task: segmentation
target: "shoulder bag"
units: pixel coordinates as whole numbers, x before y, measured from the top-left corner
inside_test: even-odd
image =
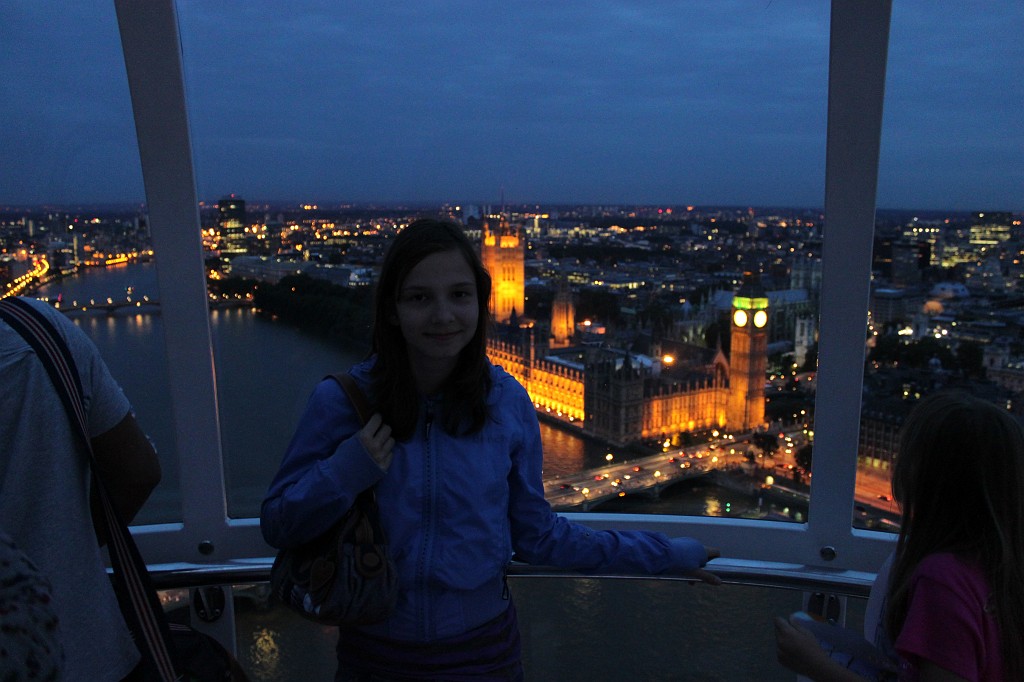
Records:
[[[281,550],[276,557],[271,573],[271,590],[273,595],[303,617],[324,625],[351,626],[371,624],[385,620],[393,610],[397,598],[398,580],[394,564],[387,551],[387,543],[380,522],[374,491],[370,488],[359,494],[351,508],[337,524],[313,541],[297,547]],[[365,424],[371,415],[367,400],[350,375],[341,373],[330,376],[339,383],[358,412],[361,423]]]
[[[103,481],[98,477],[82,397],[81,380],[73,357],[63,338],[48,319],[31,305],[15,297],[0,300],[0,317],[29,343],[46,369],[89,458],[93,484],[101,503],[103,514],[98,520],[106,534],[112,569],[112,579],[122,614],[142,657],[142,679],[163,682],[191,681],[200,682],[243,682],[248,678],[232,655],[214,638],[185,625],[169,623],[144,562],[126,525],[115,508]],[[67,624],[72,627],[85,627],[85,624]]]

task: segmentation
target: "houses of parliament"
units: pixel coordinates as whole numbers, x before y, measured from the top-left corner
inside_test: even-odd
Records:
[[[716,429],[744,432],[761,426],[765,419],[765,378],[767,362],[768,297],[752,285],[746,283],[732,299],[729,358],[722,351],[669,340],[653,340],[644,351],[613,348],[577,331],[571,291],[565,282],[559,284],[552,304],[550,321],[525,318],[525,237],[502,216],[488,216],[481,222],[480,255],[492,278],[491,311],[495,327],[488,344],[488,356],[523,384],[541,414],[603,441],[620,446],[643,441],[672,439],[680,433]]]

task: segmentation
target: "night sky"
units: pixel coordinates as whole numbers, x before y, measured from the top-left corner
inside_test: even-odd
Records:
[[[823,203],[829,3],[825,0],[525,0],[238,1],[182,0],[178,4],[199,195],[209,201],[233,192],[253,201],[414,202],[527,203],[679,204],[820,207]],[[879,208],[1024,211],[1024,1],[894,0],[878,200]],[[141,202],[145,198],[112,1],[0,0],[0,204]]]

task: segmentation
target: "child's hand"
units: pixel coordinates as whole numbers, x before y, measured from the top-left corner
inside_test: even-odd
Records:
[[[358,433],[359,441],[367,452],[383,471],[387,471],[392,460],[395,441],[391,436],[391,427],[384,423],[381,415],[378,413],[373,415]]]
[[[818,642],[817,638],[808,629],[793,623],[788,619],[783,617],[776,617],[774,621],[777,644],[777,658],[780,664],[797,673],[817,680],[823,666],[827,669],[832,663]]]

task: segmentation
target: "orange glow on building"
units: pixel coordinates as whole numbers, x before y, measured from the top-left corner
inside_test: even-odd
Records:
[[[570,291],[561,283],[552,308],[552,319],[542,323],[522,318],[524,301],[524,243],[503,218],[499,232],[495,232],[484,222],[481,249],[482,260],[492,276],[491,312],[496,322],[496,333],[488,338],[488,357],[523,384],[540,414],[614,444],[625,444],[642,440],[671,440],[682,433],[727,427],[738,432],[761,426],[764,418],[764,375],[767,362],[766,337],[767,299],[739,297],[733,302],[743,323],[732,325],[732,357],[727,359],[721,349],[695,348],[673,342],[658,343],[651,355],[643,356],[616,349],[572,345],[573,308]],[[591,334],[600,327],[588,319],[577,323],[579,333]]]
[[[490,216],[483,223],[482,232],[481,261],[492,277],[492,287],[490,307],[495,320],[499,322],[507,322],[513,315],[522,316],[525,308],[525,284],[524,243],[517,228],[511,226],[505,217]],[[496,221],[498,226],[491,227]]]

